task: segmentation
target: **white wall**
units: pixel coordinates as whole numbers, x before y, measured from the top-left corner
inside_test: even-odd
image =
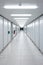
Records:
[[[33,30],[32,39],[34,42],[35,38],[35,26],[33,21],[32,26],[32,32]]]
[[[3,19],[4,18],[0,17],[0,52],[3,48]]]
[[[41,17],[40,20],[40,48],[42,51],[43,53],[43,17]]]
[[[8,43],[11,41],[11,22],[8,21],[8,30],[10,33],[8,33]]]
[[[4,20],[4,47],[7,45],[8,41],[8,22],[5,18]]]
[[[32,33],[33,35],[32,31],[33,33],[32,28],[32,23],[28,25],[27,28],[27,34],[30,35],[28,36],[32,38]]]
[[[12,39],[16,34],[18,30],[17,28],[16,30],[16,25],[15,25],[5,18],[1,16],[0,17],[0,52],[1,52],[3,48],[4,50],[4,48]],[[14,31],[15,29],[15,33],[14,35]],[[10,33],[9,34],[9,32],[10,32]]]
[[[39,31],[40,33],[39,28],[39,20],[36,20],[35,23],[34,27],[35,29],[34,28],[35,32],[34,30],[35,36],[35,43],[39,48],[39,40],[40,42],[39,35],[40,35]]]
[[[31,23],[32,24],[27,25],[27,30],[26,34],[31,38],[39,49],[43,52],[43,16],[41,16],[41,17]]]

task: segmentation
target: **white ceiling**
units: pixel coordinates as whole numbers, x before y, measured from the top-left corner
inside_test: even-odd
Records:
[[[0,0],[0,14],[4,16],[10,20],[15,23],[17,23],[21,26],[22,24],[24,27],[24,24],[28,24],[30,22],[35,18],[39,16],[39,15],[43,13],[43,0]],[[27,9],[29,10],[23,10],[25,9],[21,10],[16,10],[18,9],[12,10],[7,10],[2,7],[7,4],[7,5],[12,4],[19,4],[19,2],[31,4],[35,4],[39,7],[37,9],[31,10]],[[14,17],[9,16],[12,14],[32,14],[32,16],[28,18],[31,18],[27,21],[26,19],[26,21],[24,20],[19,21],[21,20],[17,21],[16,21],[12,18]],[[16,16],[16,18],[17,18],[17,17]]]

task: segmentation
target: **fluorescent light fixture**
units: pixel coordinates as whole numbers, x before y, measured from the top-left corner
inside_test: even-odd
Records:
[[[20,5],[22,6],[16,5],[5,5],[4,8],[7,9],[37,9],[39,7],[36,5],[28,5],[24,4],[26,5]]]
[[[17,20],[23,20],[28,19],[30,18],[13,18]]]
[[[32,14],[11,14],[11,16],[32,16]]]

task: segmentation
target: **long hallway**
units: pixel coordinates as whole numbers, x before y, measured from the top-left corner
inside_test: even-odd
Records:
[[[3,52],[1,53],[0,58],[0,65],[43,65],[43,56],[34,45],[31,41],[22,30],[13,40]]]

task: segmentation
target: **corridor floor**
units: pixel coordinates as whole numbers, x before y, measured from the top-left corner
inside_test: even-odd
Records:
[[[43,65],[43,56],[34,45],[31,41],[22,30],[12,41],[8,46],[3,52],[4,53],[0,54],[0,65]]]

